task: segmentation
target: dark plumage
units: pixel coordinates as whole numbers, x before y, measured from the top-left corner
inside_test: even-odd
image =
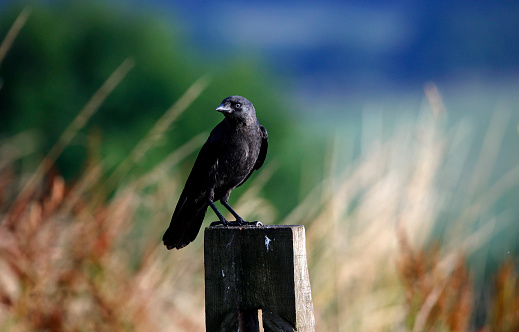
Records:
[[[163,241],[168,249],[184,247],[195,239],[200,229],[208,206],[212,208],[220,220],[219,224],[228,225],[242,225],[246,223],[227,203],[231,191],[245,182],[253,172],[262,166],[266,156],[268,144],[268,138],[266,129],[260,125],[256,117],[254,106],[246,98],[239,96],[231,96],[223,100],[216,110],[223,113],[225,117],[212,131],[207,141],[201,149],[187,180],[172,217],[170,225],[163,237]],[[213,203],[218,200],[236,217],[236,222],[228,222],[217,209]]]

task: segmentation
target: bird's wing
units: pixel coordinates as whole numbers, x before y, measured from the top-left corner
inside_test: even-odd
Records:
[[[262,136],[262,141],[259,154],[255,164],[254,169],[257,170],[262,166],[266,157],[268,146],[268,135],[267,131],[264,127],[260,125],[260,129]]]
[[[209,178],[210,174],[214,175],[211,169],[217,166],[219,154],[220,154],[223,147],[222,144],[222,129],[218,125],[212,131],[208,139],[202,147],[196,159],[186,184],[186,187],[190,186],[196,188],[195,190],[199,190],[199,188],[206,188],[209,184]]]
[[[260,125],[260,129],[262,136],[262,140],[259,154],[255,164],[253,168],[250,172],[238,186],[241,186],[251,175],[254,171],[254,170],[258,170],[263,164],[266,157],[268,146],[268,136],[267,131],[264,127]]]
[[[212,189],[212,181],[211,177],[216,175],[212,170],[218,162],[218,155],[222,148],[222,130],[221,126],[217,126],[211,133],[208,139],[201,149],[199,153],[179,199],[171,220],[170,225],[163,237],[164,244],[170,249],[175,248],[179,249],[193,241],[198,233],[204,218],[208,203],[206,199],[206,191]]]

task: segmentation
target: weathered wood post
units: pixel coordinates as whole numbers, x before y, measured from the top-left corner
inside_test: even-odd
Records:
[[[204,255],[205,263],[206,331],[239,331],[244,332],[259,331],[258,312],[261,308],[264,331],[315,331],[313,308],[306,256],[305,229],[300,225],[293,226],[281,225],[283,226],[243,227],[209,227],[205,229]]]

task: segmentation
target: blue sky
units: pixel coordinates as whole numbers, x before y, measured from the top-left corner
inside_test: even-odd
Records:
[[[277,73],[293,78],[293,88],[303,93],[334,94],[338,90],[367,95],[389,89],[421,89],[426,82],[486,82],[515,79],[519,76],[519,3],[508,1],[473,1],[469,2],[433,1],[351,1],[347,2],[337,1],[240,1],[228,0],[210,3],[184,0],[175,1],[155,0],[154,6],[170,12],[181,24],[191,41],[210,57],[213,53],[238,52],[254,54],[266,60]],[[138,4],[149,3],[142,0],[135,0]]]
[[[420,1],[402,0],[389,2],[381,1],[249,1],[223,0],[216,2],[193,0],[133,0],[125,3],[134,10],[149,7],[171,19],[175,26],[180,26],[188,42],[196,47],[210,62],[212,57],[239,53],[251,55],[265,62],[271,70],[290,80],[289,87],[296,95],[322,99],[339,98],[345,95],[367,99],[385,94],[404,93],[420,94],[424,84],[432,80],[440,85],[473,86],[479,84],[483,88],[501,82],[517,84],[519,78],[519,1]]]

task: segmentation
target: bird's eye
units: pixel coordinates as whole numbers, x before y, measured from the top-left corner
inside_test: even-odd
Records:
[[[240,109],[241,108],[241,104],[239,103],[238,102],[235,106],[236,109]]]

